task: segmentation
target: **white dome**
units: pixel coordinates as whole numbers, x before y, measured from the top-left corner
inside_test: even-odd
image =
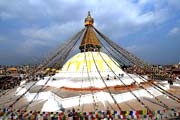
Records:
[[[118,67],[120,67],[117,62],[104,53],[100,52],[86,52],[84,53],[79,53],[74,56],[65,63],[62,69],[62,72],[77,72],[75,73],[84,72],[97,72],[97,69],[101,72],[106,72],[110,71],[109,72],[113,70],[114,71],[123,71]],[[97,66],[97,68],[96,69],[96,64]],[[94,56],[94,60],[93,59]],[[95,62],[93,61],[95,60]]]
[[[82,79],[86,81],[86,84],[84,81],[83,85],[87,87],[90,86],[89,81],[89,80],[94,81],[96,81],[97,84],[94,86],[98,87],[102,87],[104,86],[104,82],[103,84],[101,78],[102,76],[105,81],[109,75],[109,79],[112,81],[106,81],[109,87],[110,86],[118,85],[122,85],[122,83],[118,80],[113,78],[119,76],[119,74],[124,75],[123,78],[121,78],[124,82],[126,84],[130,84],[134,81],[121,69],[119,64],[114,60],[106,54],[101,52],[85,52],[83,53],[79,53],[74,56],[65,63],[60,72],[53,76],[56,80],[61,80],[65,79],[67,83],[68,80],[70,85],[70,86],[61,82],[61,85],[65,86],[74,87],[79,87],[81,83]],[[138,82],[143,82],[137,76],[131,75],[129,76],[133,77]],[[76,81],[76,83],[73,82]],[[54,83],[57,84],[59,83]],[[94,61],[93,59],[94,57]],[[97,69],[96,67],[97,65]]]
[[[102,77],[107,77],[108,75],[112,76],[116,76],[114,74],[115,71],[116,75],[123,74],[125,73],[121,70],[121,69],[118,63],[107,55],[107,54],[100,52],[85,52],[83,53],[79,53],[74,56],[66,62],[62,68],[62,70],[53,77],[56,78],[64,78],[62,77],[69,78],[74,77],[83,78],[81,77],[86,78],[91,77],[96,78],[100,78],[100,74],[99,76],[100,73]],[[97,69],[96,67],[97,64]],[[94,61],[93,59],[94,57]]]

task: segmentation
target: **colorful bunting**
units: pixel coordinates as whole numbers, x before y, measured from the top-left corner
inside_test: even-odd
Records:
[[[104,111],[86,112],[46,112],[37,111],[19,110],[9,110],[6,108],[2,109],[0,109],[0,119],[10,119],[14,120],[15,119],[26,119],[30,120],[39,119],[48,119],[69,120],[77,119],[78,120],[91,120],[108,119],[116,119],[114,120],[123,119],[140,119],[144,118],[151,119],[160,119],[171,118],[175,118],[180,117],[180,109],[170,109],[151,111],[147,111],[146,109],[142,110],[132,111],[112,111],[114,110],[104,112]]]

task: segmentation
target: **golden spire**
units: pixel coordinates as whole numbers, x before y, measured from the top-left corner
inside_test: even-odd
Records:
[[[85,23],[84,24],[85,26],[89,25],[93,25],[94,21],[94,20],[91,16],[90,11],[88,11],[88,15],[85,19]]]
[[[100,51],[101,45],[99,42],[99,41],[94,30],[92,26],[93,26],[94,20],[91,16],[89,11],[88,10],[88,15],[85,19],[85,22],[86,30],[83,37],[81,44],[79,48],[81,51],[81,52],[96,51],[94,52]]]

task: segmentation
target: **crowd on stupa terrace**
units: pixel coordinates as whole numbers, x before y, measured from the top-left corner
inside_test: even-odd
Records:
[[[38,80],[39,76],[41,78],[43,78],[45,74],[48,70],[50,70],[49,74],[46,75],[52,75],[56,73],[54,72],[58,70],[48,68],[44,69],[45,70],[40,72],[38,77],[31,77],[33,76],[27,77],[27,73],[29,73],[37,69],[37,65],[33,65],[15,66],[4,66],[0,65],[0,91],[13,88],[20,85],[21,80],[26,79],[28,79],[34,81]],[[124,66],[122,67],[123,71],[127,72],[127,73],[143,75],[147,75],[150,79],[155,80],[166,80],[171,82],[172,81],[179,80],[180,76],[180,64],[176,64],[174,65],[162,65],[164,66],[158,65],[151,65],[150,67],[146,67],[145,65],[144,69],[141,68],[135,65],[133,66]]]
[[[26,78],[26,74],[31,71],[35,69],[37,67],[35,66],[28,65],[20,66],[10,66],[0,65],[0,91],[1,91],[14,88],[15,87],[20,85],[21,80],[25,79]]]
[[[175,80],[180,78],[180,64],[177,64],[173,65],[163,65],[165,66],[159,65],[152,65],[148,67],[147,66],[143,67],[143,69],[135,65],[133,66],[122,67],[125,72],[133,74],[146,75],[150,78],[153,79],[163,80],[167,80],[172,79],[170,80]]]

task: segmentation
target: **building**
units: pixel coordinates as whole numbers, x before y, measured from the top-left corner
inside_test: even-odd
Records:
[[[82,111],[80,112],[105,111],[113,110],[118,111],[123,111],[140,110],[147,111],[151,112],[155,110],[162,110],[172,108],[177,109],[173,106],[180,107],[179,101],[178,97],[168,93],[169,85],[165,83],[158,84],[148,80],[147,76],[142,76],[135,74],[126,73],[121,67],[122,62],[128,64],[135,64],[136,66],[140,66],[142,62],[136,57],[124,49],[118,46],[114,42],[110,41],[100,32],[93,26],[94,20],[88,11],[88,15],[85,19],[85,28],[81,31],[71,40],[60,49],[49,61],[44,66],[50,64],[53,68],[59,65],[63,64],[61,70],[57,73],[55,75],[51,75],[37,81],[26,82],[26,80],[22,81],[20,86],[13,90],[9,91],[9,94],[5,95],[0,98],[0,108],[2,103],[9,108],[18,109],[38,110],[39,111],[55,112]],[[112,53],[114,49],[121,56],[111,57],[115,54],[108,54],[104,52],[106,48],[103,43],[97,36],[102,36],[105,40],[106,43],[110,44],[112,48]],[[67,57],[78,41],[80,38],[79,52],[73,56],[69,58]],[[52,61],[56,56],[56,54],[60,54],[60,58],[54,60],[55,61],[54,66]],[[16,94],[15,98],[12,98],[12,94]],[[115,57],[121,57],[120,61]],[[9,102],[5,102],[8,98]],[[66,58],[68,59],[66,62]],[[39,68],[43,68],[43,66]]]

